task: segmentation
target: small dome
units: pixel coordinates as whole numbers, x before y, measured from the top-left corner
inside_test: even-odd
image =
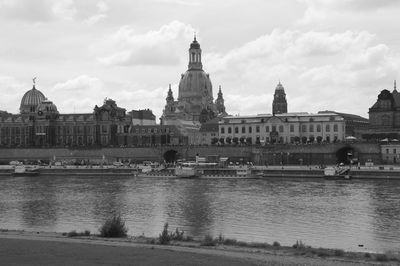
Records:
[[[20,112],[22,113],[26,113],[35,112],[37,107],[41,102],[45,100],[45,97],[43,93],[38,90],[37,90],[34,85],[31,90],[27,91],[22,98],[20,106]]]
[[[279,81],[278,85],[277,85],[275,90],[284,90],[284,88],[280,82]]]
[[[200,45],[197,41],[195,36],[194,39],[192,43],[190,45],[190,49],[200,49]]]
[[[45,113],[50,112],[57,112],[57,108],[55,104],[53,104],[53,102],[46,99],[47,100],[42,101],[37,107],[37,111],[38,113],[41,112]]]

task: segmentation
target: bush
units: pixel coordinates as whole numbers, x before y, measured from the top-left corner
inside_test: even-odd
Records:
[[[232,239],[226,238],[228,239],[224,239],[223,244],[226,245],[235,245],[237,244],[237,240],[236,239]]]
[[[203,243],[202,241],[201,246],[215,246],[216,244],[212,236],[208,234],[204,237]]]
[[[320,247],[317,251],[317,255],[321,257],[325,257],[330,255],[329,251],[325,249],[321,248]]]
[[[370,253],[366,253],[365,252],[364,257],[369,258],[371,257],[371,254]]]
[[[304,243],[300,240],[301,241],[297,240],[296,242],[292,247],[296,249],[305,249],[306,247]]]
[[[170,235],[168,231],[168,223],[165,223],[164,226],[163,230],[159,236],[159,242],[161,245],[165,245],[170,243],[171,239]]]
[[[385,254],[377,254],[376,256],[376,260],[379,261],[384,262],[389,261],[389,259],[387,255]]]
[[[345,255],[345,254],[344,250],[338,249],[336,249],[334,253],[336,257],[337,256],[340,257]]]
[[[171,240],[184,241],[192,241],[193,239],[189,237],[184,238],[184,231],[180,231],[178,230],[180,229],[176,228],[175,232],[169,232],[168,229],[168,223],[165,223],[164,226],[163,230],[159,236],[159,243],[163,245],[168,244],[169,244]]]
[[[275,247],[280,247],[281,246],[279,242],[275,241],[273,243],[274,248]]]
[[[68,238],[69,237],[74,237],[78,236],[78,233],[74,230],[67,233]]]
[[[100,229],[99,229],[101,238],[102,237],[126,237],[127,235],[128,229],[125,224],[125,222],[121,217],[120,215],[115,215],[110,219],[106,220],[106,222],[102,225]]]

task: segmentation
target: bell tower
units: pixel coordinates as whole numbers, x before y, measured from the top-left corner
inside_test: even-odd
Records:
[[[286,113],[287,113],[287,106],[286,95],[283,87],[280,81],[279,82],[275,90],[273,103],[272,110],[273,115],[277,114]]]

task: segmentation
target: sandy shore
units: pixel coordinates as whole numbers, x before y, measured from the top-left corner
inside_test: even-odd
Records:
[[[180,243],[181,245],[164,246],[141,243],[136,238],[118,239],[107,239],[95,237],[87,237],[69,238],[56,233],[13,231],[0,232],[0,251],[1,265],[223,265],[310,265],[387,265],[397,265],[389,262],[381,263],[359,259],[354,259],[333,257],[323,258],[316,256],[302,256],[288,252],[284,249],[274,250],[225,246],[209,247],[201,247],[195,243]]]

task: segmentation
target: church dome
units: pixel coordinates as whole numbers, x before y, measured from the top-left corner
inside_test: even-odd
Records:
[[[186,71],[186,73],[182,75],[179,85],[179,98],[191,98],[196,97],[203,98],[212,97],[212,84],[208,74],[206,74],[202,69],[197,69],[195,70],[190,70]]]
[[[22,98],[20,106],[20,112],[22,113],[26,113],[35,112],[37,107],[41,102],[45,100],[45,97],[43,93],[38,90],[37,90],[34,85],[33,88],[25,93]]]

